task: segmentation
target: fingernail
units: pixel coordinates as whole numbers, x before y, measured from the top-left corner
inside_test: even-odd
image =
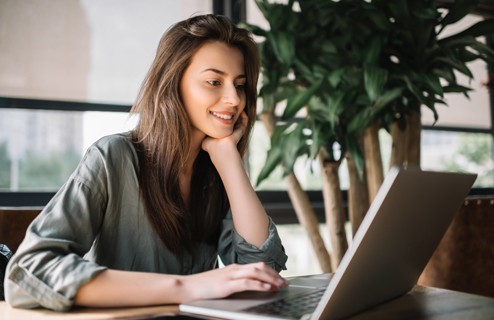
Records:
[[[271,285],[267,283],[263,283],[262,286],[267,289],[270,289],[271,287]]]

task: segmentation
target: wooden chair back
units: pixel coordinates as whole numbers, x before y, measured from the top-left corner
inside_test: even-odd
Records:
[[[494,195],[490,196],[471,196],[467,197],[455,218],[419,279],[419,284],[494,297]]]
[[[7,245],[12,252],[15,252],[22,241],[29,225],[40,212],[41,212],[42,208],[36,207],[0,207],[0,243]]]

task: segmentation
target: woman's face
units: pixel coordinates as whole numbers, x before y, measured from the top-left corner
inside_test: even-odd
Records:
[[[245,108],[246,98],[244,89],[246,81],[244,66],[244,60],[242,52],[238,49],[221,42],[207,42],[193,55],[192,59],[181,80],[180,87],[182,98],[191,123],[194,136],[204,138],[208,136],[214,138],[221,138],[231,135],[237,120]]]

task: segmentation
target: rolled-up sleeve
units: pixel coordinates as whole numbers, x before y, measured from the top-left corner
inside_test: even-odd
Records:
[[[88,174],[97,175],[99,179],[105,179],[104,166],[95,165],[94,159],[87,159],[98,155],[90,152],[74,174],[47,205],[37,218],[30,225],[23,241],[9,262],[4,282],[6,299],[9,304],[15,307],[28,308],[43,307],[64,312],[72,307],[76,293],[80,287],[106,268],[82,258],[90,249],[99,230],[104,213],[105,194],[99,188],[85,183]],[[94,165],[91,172],[86,171],[88,165]]]
[[[256,262],[263,262],[279,272],[286,269],[286,264],[287,258],[275,225],[269,216],[269,234],[267,239],[259,248],[249,243],[236,232],[232,220],[230,211],[223,221],[222,230],[219,241],[219,255],[223,263],[226,265],[234,263],[244,264]]]

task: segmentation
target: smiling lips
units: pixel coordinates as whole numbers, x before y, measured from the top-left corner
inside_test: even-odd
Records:
[[[232,120],[234,118],[234,114],[230,114],[220,113],[212,111],[210,111],[210,114],[218,118],[225,120]]]

